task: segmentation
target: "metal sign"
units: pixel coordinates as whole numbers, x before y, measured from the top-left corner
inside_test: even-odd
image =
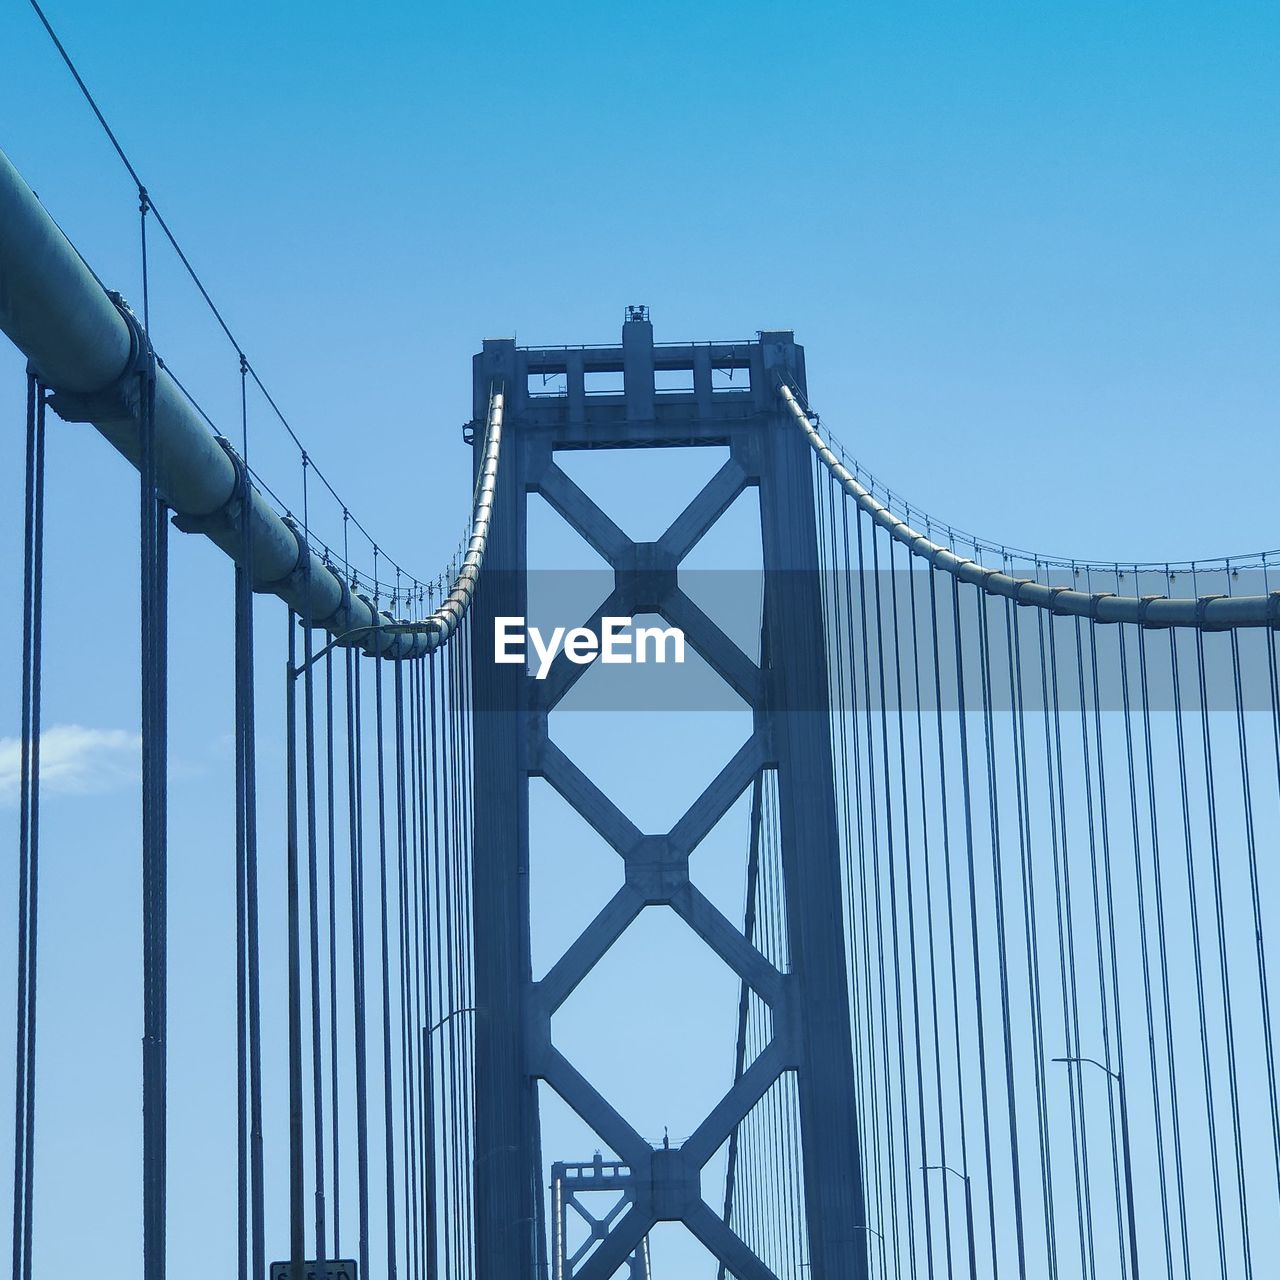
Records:
[[[354,1261],[343,1260],[325,1261],[307,1261],[301,1280],[358,1280],[358,1268]],[[270,1265],[270,1280],[293,1280],[288,1262],[275,1262]]]

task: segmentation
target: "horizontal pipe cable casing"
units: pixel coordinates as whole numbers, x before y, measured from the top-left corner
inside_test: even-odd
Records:
[[[236,561],[244,557],[239,507],[248,494],[252,577],[255,592],[274,594],[341,643],[392,658],[417,657],[442,646],[456,631],[473,598],[488,535],[501,437],[503,394],[497,389],[491,398],[466,554],[446,598],[428,618],[410,623],[393,618],[347,584],[307,543],[295,523],[278,515],[254,485],[242,483],[244,464],[228,440],[214,433],[163,366],[156,363],[154,425],[158,487],[180,530],[203,533]],[[51,394],[50,405],[66,420],[90,422],[135,468],[140,465],[141,373],[149,350],[147,334],[120,298],[106,290],[7,158],[0,151],[0,328],[27,358],[30,367]]]
[[[1175,598],[1160,596],[1128,596],[1053,586],[1012,575],[961,556],[936,543],[889,510],[836,457],[789,386],[780,383],[779,391],[784,403],[824,466],[861,510],[913,554],[941,570],[992,595],[1013,600],[1017,604],[1041,608],[1058,615],[1082,617],[1103,623],[1133,623],[1151,628],[1189,627],[1211,630],[1280,625],[1280,591],[1263,595]]]

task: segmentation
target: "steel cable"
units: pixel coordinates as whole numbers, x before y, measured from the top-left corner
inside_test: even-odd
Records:
[[[885,1125],[885,1157],[888,1168],[889,1230],[896,1266],[901,1256],[897,1188],[893,1172],[897,1162],[893,1137],[892,1092],[889,1057],[888,1006],[880,867],[880,826],[876,792],[876,759],[874,721],[871,702],[871,663],[866,584],[868,576],[861,517],[854,528],[857,548],[862,652],[868,815],[867,830],[870,837],[871,855],[870,871],[875,905],[875,951],[877,959],[877,981],[882,1057],[881,1083],[883,1087]],[[864,857],[864,877],[867,870]]]
[[[385,1177],[387,1280],[394,1280],[398,1272],[396,1251],[397,1241],[394,1151],[395,1143],[393,1080],[392,1067],[389,920],[389,884],[387,868],[387,820],[383,664],[379,662],[374,665],[374,721],[378,846],[379,928],[381,1005],[381,1027],[383,1115],[383,1142]]]
[[[992,875],[1007,1113],[1012,1181],[1015,1234],[1019,1276],[1026,1272],[1026,1249],[1016,1101],[1016,1089],[1010,1009],[1008,955],[1002,845],[1001,841],[995,728],[993,711],[991,645],[987,599],[978,593],[976,600],[979,622],[979,654],[981,670],[981,699],[986,762],[989,836],[991,845]]]
[[[1212,1078],[1212,1062],[1206,1000],[1203,956],[1192,821],[1177,633],[1170,632],[1170,662],[1186,876],[1188,903],[1191,929],[1205,1108],[1219,1261],[1223,1280],[1227,1280],[1228,1275],[1215,1102]]]
[[[817,429],[816,417],[801,405],[794,388],[783,381],[777,388],[784,408],[805,436],[814,452],[874,527],[880,527],[915,554],[957,579],[978,587],[983,593],[1003,597],[1056,614],[1084,617],[1103,622],[1137,622],[1143,625],[1185,628],[1275,626],[1280,620],[1280,594],[1250,596],[1210,596],[1187,598],[1121,596],[1106,592],[1086,592],[1040,583],[1036,578],[1019,578],[958,555],[912,527],[884,504],[841,462]]]
[[[1092,913],[1104,1069],[1109,1072],[1112,1068],[1110,1019],[1108,1011],[1108,990],[1104,932],[1102,924],[1102,898],[1099,881],[1098,830],[1095,814],[1094,791],[1095,786],[1090,751],[1088,706],[1081,620],[1075,619],[1076,676],[1080,698],[1081,755],[1090,874]],[[1128,1274],[1128,1260],[1124,1245],[1124,1224],[1120,1151],[1117,1140],[1115,1091],[1108,1087],[1107,1101],[1116,1226],[1119,1245],[1120,1270],[1122,1278]],[[1099,739],[1098,787],[1102,787],[1101,743]],[[1105,797],[1101,793],[1103,836],[1105,841]],[[1096,652],[1093,667],[1096,700]],[[1101,731],[1099,714],[1097,729]]]
[[[1047,1275],[1051,1278],[1058,1276],[1057,1224],[1054,1197],[1051,1128],[1045,1062],[1044,1016],[1038,917],[1035,887],[1035,864],[1030,781],[1020,622],[1011,602],[1006,602],[1005,611],[1019,841],[1021,887],[1029,1002],[1034,1052],[1034,1075],[1038,1139],[1041,1165],[1041,1193],[1044,1225]]]
[[[166,1120],[167,825],[166,810],[167,764],[167,521],[156,478],[155,417],[155,357],[149,346],[141,355],[142,364],[137,375],[142,416],[140,431],[140,660],[142,761],[142,889],[143,1017],[142,1091],[143,1113],[143,1263],[145,1280],[163,1280],[166,1270],[167,1125]],[[141,212],[144,230],[146,205]]]
[[[352,990],[353,994],[353,1062],[355,1093],[357,1160],[358,1259],[362,1276],[368,1272],[369,1252],[369,1195],[367,1095],[367,1040],[365,1002],[365,947],[363,834],[363,766],[359,658],[352,650],[346,650],[346,753],[347,757]]]
[[[903,707],[902,642],[899,613],[898,582],[893,546],[891,541],[888,545],[895,690],[897,716],[898,764],[901,801],[902,838],[902,858],[905,877],[905,898],[907,918],[907,958],[910,964],[910,976],[917,1115],[919,1130],[919,1165],[928,1165],[923,1056],[921,1031],[912,846],[909,819],[908,781],[905,716]],[[926,1275],[933,1280],[934,1272],[932,1210],[928,1179],[924,1176],[922,1183],[924,1229],[926,1252]],[[908,1147],[904,1153],[909,1181],[913,1181],[916,1170]],[[911,1253],[912,1275],[915,1271],[916,1247],[913,1234]]]
[[[1205,634],[1198,629],[1195,636],[1207,822],[1214,912],[1218,950],[1218,961],[1231,1119],[1231,1129],[1238,1195],[1242,1258],[1246,1280],[1252,1280],[1253,1266],[1249,1226],[1248,1196],[1245,1173],[1236,1049],[1236,1035],[1231,990],[1227,943],[1227,928],[1223,902],[1223,888],[1214,760],[1205,656]]]
[[[253,539],[246,501],[247,473],[241,472],[240,555],[235,576],[235,690],[237,882],[237,1039],[239,1134],[238,1140],[240,1268],[242,1280],[250,1276],[258,1280],[265,1274],[265,1220],[263,1166],[263,1114],[261,1060],[261,1012],[257,848],[256,725],[254,661],[254,612],[251,573]],[[241,371],[242,455],[248,458],[248,415],[243,367]]]
[[[308,572],[304,588],[304,608],[301,617],[303,632],[303,666],[300,674],[303,684],[304,773],[306,813],[308,945],[309,949],[310,1047],[315,1258],[322,1264],[326,1259],[325,1140],[324,1128],[325,1098],[323,1073],[320,958],[318,822],[312,597],[311,577]],[[309,461],[304,451],[302,459],[303,539],[308,542],[310,520],[308,474]]]
[[[969,739],[968,735],[965,672],[960,605],[960,582],[952,578],[952,613],[954,629],[956,684],[960,756],[959,763],[963,809],[969,916],[971,962],[973,975],[984,1155],[991,1254],[990,1258],[993,1280],[998,1277],[999,1271],[987,1063],[986,1058],[986,1032],[983,1002],[976,884],[975,845]]]
[[[1138,935],[1141,958],[1149,1069],[1153,1104],[1153,1125],[1156,1147],[1156,1160],[1161,1210],[1161,1224],[1166,1268],[1171,1278],[1174,1272],[1164,1131],[1159,1074],[1157,1067],[1155,1017],[1152,984],[1145,880],[1142,863],[1142,848],[1138,796],[1138,786],[1128,654],[1127,632],[1122,628],[1118,635],[1122,710],[1125,739],[1136,901],[1138,916]]]
[[[17,965],[16,981],[15,1098],[12,1251],[13,1280],[29,1280],[32,1274],[35,1129],[39,856],[40,821],[44,503],[45,473],[45,391],[32,371],[27,372],[23,557],[23,587],[20,698]]]
[[[1169,1080],[1170,1110],[1178,1207],[1178,1221],[1184,1276],[1190,1280],[1191,1272],[1188,1220],[1188,1201],[1185,1180],[1177,1074],[1173,1012],[1170,988],[1170,965],[1162,863],[1160,853],[1160,840],[1152,731],[1152,707],[1145,632],[1140,629],[1137,633],[1139,661],[1140,693],[1143,716],[1144,757],[1152,847],[1152,867],[1156,904],[1157,935],[1160,966],[1166,1065]]]

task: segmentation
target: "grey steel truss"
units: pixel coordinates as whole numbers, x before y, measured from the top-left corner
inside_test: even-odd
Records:
[[[635,1173],[624,1162],[605,1161],[598,1151],[591,1162],[553,1162],[551,1180],[554,1248],[551,1280],[572,1280],[581,1274],[579,1267],[598,1243],[606,1239],[615,1222],[634,1205],[636,1186]],[[646,1236],[627,1260],[627,1280],[652,1280],[648,1241]],[[576,1249],[570,1247],[571,1225],[575,1218],[587,1231],[586,1237]],[[611,1196],[607,1209],[600,1215],[585,1198],[590,1195]]]
[[[762,332],[755,342],[654,347],[648,315],[632,312],[618,348],[522,349],[509,340],[488,341],[475,361],[474,396],[480,421],[495,389],[506,394],[506,430],[488,556],[476,601],[472,644],[476,695],[475,766],[488,798],[477,814],[474,872],[477,1006],[476,1206],[479,1280],[542,1277],[547,1253],[541,1201],[537,1081],[547,1083],[632,1171],[634,1191],[574,1280],[610,1280],[659,1221],[680,1221],[737,1280],[775,1280],[773,1273],[701,1196],[701,1170],[784,1072],[795,1071],[800,1105],[810,1274],[813,1280],[863,1280],[867,1267],[843,934],[838,911],[840,877],[812,480],[808,447],[776,393],[780,380],[804,388],[803,352],[788,332]],[[526,506],[528,493],[539,493],[614,569],[613,590],[584,624],[598,633],[601,617],[656,613],[684,631],[687,643],[753,708],[753,732],[676,824],[666,832],[643,832],[550,740],[546,718],[586,669],[559,654],[545,681],[492,661],[494,618],[526,615]],[[772,1010],[773,1038],[681,1146],[654,1149],[552,1041],[551,1017],[644,909],[655,904],[670,908]],[[539,982],[532,981],[529,945],[528,784],[540,776],[592,826],[624,862],[625,883]],[[776,770],[791,971],[781,972],[691,883],[689,857],[764,768]],[[634,542],[556,464],[559,449],[727,445],[730,457],[656,542]],[[759,489],[765,580],[763,665],[753,662],[680,588],[678,565],[749,485]],[[622,370],[625,390],[615,395],[586,396],[585,373],[594,369]],[[693,391],[655,392],[654,369],[691,371]],[[529,375],[564,375],[564,395],[530,396]],[[738,369],[744,390],[713,390],[712,368]]]

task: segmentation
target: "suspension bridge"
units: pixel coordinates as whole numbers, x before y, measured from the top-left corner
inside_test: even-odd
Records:
[[[0,328],[27,359],[22,628],[8,643],[21,681],[12,1253],[13,1280],[30,1280],[59,1191],[40,1180],[42,1059],[37,1008],[56,996],[42,976],[42,689],[66,656],[43,627],[46,592],[65,585],[44,563],[46,439],[62,422],[90,424],[137,474],[141,752],[140,1225],[145,1280],[191,1269],[168,1229],[169,1101],[190,1086],[168,1058],[169,930],[170,528],[219,547],[232,585],[226,619],[235,760],[225,874],[234,885],[234,951],[208,960],[235,976],[236,1030],[220,1068],[236,1079],[235,1216],[201,1229],[234,1242],[239,1276],[514,1280],[664,1278],[655,1232],[675,1223],[698,1241],[717,1280],[862,1280],[866,1277],[1264,1277],[1280,1246],[1280,1123],[1267,928],[1280,894],[1274,839],[1280,803],[1280,585],[1275,552],[1184,564],[1090,563],[995,544],[925,515],[859,467],[813,407],[803,349],[788,330],[732,342],[658,343],[646,308],[628,307],[619,344],[533,348],[487,339],[472,364],[470,524],[445,573],[416,578],[373,544],[363,560],[344,535],[365,529],[344,505],[342,546],[316,532],[307,495],[335,489],[306,452],[122,151],[139,191],[144,294],[137,309],[98,279],[7,159],[0,155]],[[647,828],[558,737],[558,714],[599,667],[563,649],[545,665],[497,660],[498,625],[536,614],[544,587],[529,531],[540,503],[599,559],[595,602],[559,621],[600,648],[610,620],[656,616],[681,635],[703,672],[673,706],[724,696],[745,712],[744,736],[672,825]],[[559,1040],[557,1016],[649,908],[668,913],[733,974],[737,997],[719,1095],[685,1134],[650,1135]],[[241,421],[215,423],[153,346],[146,278],[148,235],[168,241],[208,304],[238,360]],[[637,541],[574,475],[573,457],[640,450],[698,459],[708,478],[658,537]],[[607,858],[617,885],[583,927],[556,939],[549,964],[534,966],[535,788],[549,788],[598,842],[563,841],[556,872],[568,882]],[[730,510],[748,504],[759,569],[729,582],[732,622],[706,603],[690,559]],[[303,504],[290,510],[250,462],[251,414],[277,417],[300,447]],[[698,858],[710,835],[732,818],[744,874],[736,910],[702,887]],[[280,673],[287,721],[265,761],[258,707],[264,654]],[[282,868],[284,940],[263,938],[265,867]],[[561,1150],[551,1106],[569,1110],[594,1149]],[[264,985],[283,987],[284,1026],[264,1015]]]

